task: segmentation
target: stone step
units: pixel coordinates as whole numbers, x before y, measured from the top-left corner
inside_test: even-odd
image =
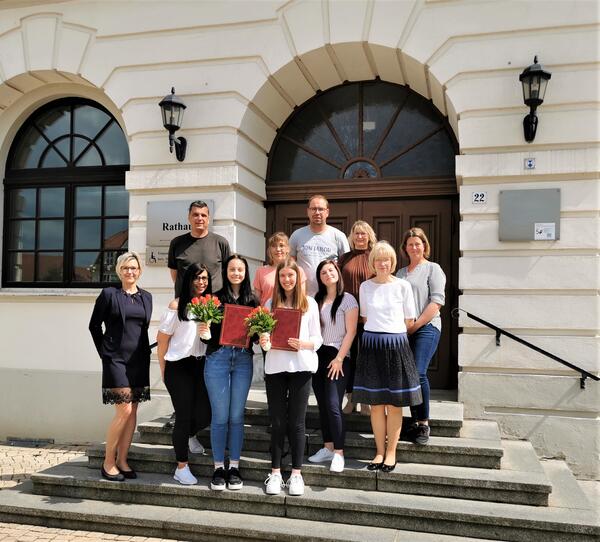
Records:
[[[388,474],[366,471],[368,461],[346,460],[346,467],[343,473],[333,473],[329,471],[329,463],[318,464],[304,463],[302,471],[306,484],[313,486],[345,488],[447,497],[498,502],[505,502],[546,506],[551,487],[529,442],[503,441],[502,469],[485,469],[411,463],[398,463],[395,470]],[[130,449],[129,462],[137,472],[172,474],[175,468],[174,454],[171,445],[134,444]],[[262,482],[270,471],[270,456],[265,453],[256,452],[244,454],[241,459],[241,471],[245,479]],[[190,454],[190,467],[193,473],[201,479],[211,478],[213,471],[213,461],[209,455]],[[104,446],[94,445],[88,448],[88,467],[99,470],[104,458]]]
[[[55,497],[32,494],[32,482],[28,481],[16,487],[0,491],[0,517],[1,521],[77,530],[94,531],[124,535],[208,542],[233,542],[253,540],[285,542],[362,542],[366,541],[389,542],[409,541],[414,542],[484,542],[484,539],[415,532],[385,528],[337,524],[333,530],[330,523],[277,517],[220,512],[216,511],[169,507],[63,497]]]
[[[463,424],[460,437],[430,437],[428,445],[422,446],[402,441],[398,443],[397,459],[402,463],[425,463],[482,468],[499,468],[502,454],[499,436],[495,422],[466,420]],[[375,451],[374,439],[371,433],[347,432],[345,443],[345,454],[349,457],[357,459],[372,459]],[[148,444],[171,444],[172,427],[168,426],[166,417],[138,425],[139,441]],[[266,426],[245,426],[244,451],[269,452],[271,434]],[[311,455],[322,447],[322,440],[318,431],[308,434],[306,454]],[[210,434],[208,429],[199,432],[198,438],[206,448],[210,447]]]
[[[351,489],[314,487],[307,486],[304,497],[269,496],[264,493],[264,485],[259,482],[247,481],[241,490],[216,492],[209,489],[207,482],[193,486],[183,486],[175,482],[171,475],[148,473],[137,479],[121,483],[107,482],[100,477],[99,472],[88,469],[83,461],[79,459],[33,475],[34,492],[51,497],[108,501],[227,512],[241,514],[281,517],[337,524],[331,533],[336,531],[338,524],[414,531],[522,542],[541,539],[546,542],[597,541],[600,534],[600,526],[596,512],[591,510],[586,499],[569,491],[553,495],[552,506],[542,507],[466,500]],[[551,482],[560,481],[571,473],[566,465],[556,462],[546,472]],[[239,525],[245,525],[246,517],[240,519]]]
[[[458,437],[463,423],[463,403],[438,401],[430,403],[430,427],[432,436]],[[256,426],[261,425],[266,426],[270,425],[268,410],[265,403],[257,401],[248,401],[246,409],[245,420],[247,424]],[[356,432],[371,432],[370,417],[359,413],[345,414],[346,430]],[[320,424],[317,406],[311,405],[307,408],[306,423],[307,429],[319,430]],[[410,409],[404,408],[404,423],[408,424],[410,420]]]

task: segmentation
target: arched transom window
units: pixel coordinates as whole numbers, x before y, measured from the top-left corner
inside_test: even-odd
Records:
[[[334,179],[425,178],[444,176],[454,177],[455,168],[455,145],[446,121],[430,102],[407,87],[379,81],[370,81],[342,85],[319,94],[295,111],[280,130],[272,148],[268,179],[270,183],[305,182]]]
[[[124,185],[125,173],[129,166],[129,153],[126,139],[119,125],[109,112],[94,102],[81,99],[65,99],[52,102],[35,112],[20,129],[10,150],[6,171],[2,286],[103,286],[117,281],[114,266],[117,256],[127,250],[129,202]]]

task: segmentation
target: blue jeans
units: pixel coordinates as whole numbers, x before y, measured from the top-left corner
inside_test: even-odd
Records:
[[[430,388],[427,373],[428,367],[439,343],[441,332],[430,323],[421,328],[413,334],[409,336],[409,341],[414,357],[417,370],[419,375],[423,401],[420,405],[411,406],[411,414],[414,421],[424,421],[429,419]]]
[[[211,427],[211,445],[214,461],[221,464],[224,460],[225,448],[227,445],[230,460],[239,461],[241,453],[244,434],[244,410],[252,379],[253,367],[253,354],[250,350],[228,346],[222,346],[216,351],[209,355],[206,360],[204,376],[212,410]]]

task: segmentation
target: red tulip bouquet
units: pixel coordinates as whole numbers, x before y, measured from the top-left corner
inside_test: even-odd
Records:
[[[270,335],[274,328],[277,322],[273,317],[273,315],[266,307],[258,306],[252,310],[244,321],[244,322],[248,328],[248,335],[251,336],[257,334],[261,337],[266,336],[267,342],[263,349],[267,351],[271,349]]]
[[[211,322],[220,323],[224,317],[221,308],[221,303],[217,297],[210,294],[204,296],[192,298],[190,303],[187,304],[188,316],[193,321],[206,323],[210,326]],[[198,331],[200,338],[204,340],[209,340],[211,337],[210,329],[207,331]]]

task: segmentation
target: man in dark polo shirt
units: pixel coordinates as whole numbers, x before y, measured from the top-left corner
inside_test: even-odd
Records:
[[[193,263],[204,264],[208,269],[211,277],[212,291],[215,292],[222,287],[222,266],[230,254],[230,247],[228,241],[220,235],[210,232],[208,228],[210,220],[208,205],[203,201],[195,201],[190,204],[188,216],[188,220],[191,226],[191,231],[175,238],[170,243],[168,255],[168,265],[175,289],[175,296],[179,298],[182,278],[188,266]]]

